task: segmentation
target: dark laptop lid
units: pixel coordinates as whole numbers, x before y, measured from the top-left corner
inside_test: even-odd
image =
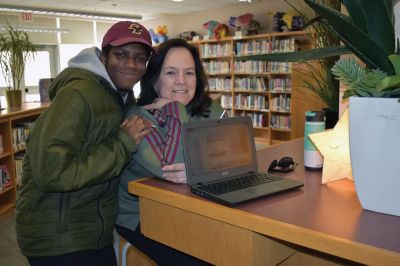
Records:
[[[206,183],[251,172],[256,172],[258,168],[257,164],[252,121],[249,116],[236,117],[223,119],[207,120],[183,123],[182,128],[184,152],[188,185],[194,185],[200,183]]]

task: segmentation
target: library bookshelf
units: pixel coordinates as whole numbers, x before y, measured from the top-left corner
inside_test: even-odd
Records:
[[[304,126],[305,112],[311,110],[318,110],[324,107],[323,103],[301,85],[304,78],[300,70],[305,71],[304,64],[300,63],[283,63],[248,60],[243,60],[241,56],[262,54],[278,52],[289,52],[311,48],[308,32],[302,31],[262,34],[239,38],[229,37],[218,40],[214,39],[193,41],[192,44],[198,47],[204,67],[209,77],[209,92],[212,98],[218,100],[225,109],[229,110],[231,116],[250,115],[253,120],[253,126],[257,142],[262,142],[271,145],[303,136],[304,132]]]
[[[20,126],[31,123],[37,119],[38,117],[49,105],[48,103],[28,103],[30,104],[25,104],[20,108],[13,108],[2,110],[0,113],[0,132],[2,145],[0,147],[0,165],[2,169],[2,173],[0,181],[2,183],[0,191],[0,215],[15,207],[17,184],[16,157],[24,152],[25,146],[23,141],[18,139],[22,138],[21,135],[26,134],[28,129],[24,129]],[[6,179],[6,182],[2,182]]]

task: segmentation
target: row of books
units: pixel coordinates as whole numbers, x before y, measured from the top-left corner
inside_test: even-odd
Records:
[[[271,49],[273,53],[292,52],[296,51],[297,50],[296,43],[294,38],[291,38],[279,39],[275,37],[273,37],[272,41],[272,45]]]
[[[235,54],[239,56],[248,55],[261,54],[289,52],[293,52],[297,50],[295,39],[293,38],[278,39],[274,37],[271,41],[265,39],[263,40],[252,40],[244,42],[240,41],[240,42],[235,43]]]
[[[283,130],[290,130],[291,128],[291,118],[290,116],[278,115],[271,115],[270,118],[270,126],[272,129]]]
[[[234,72],[237,73],[241,73],[252,74],[250,73],[258,74],[262,74],[267,73],[269,69],[269,65],[268,62],[262,61],[257,61],[250,60],[246,61],[235,61],[234,64]]]
[[[257,95],[247,95],[240,93],[236,95],[235,96],[235,108],[253,109],[256,110],[267,110],[268,108],[268,101],[265,96]]]
[[[235,54],[239,56],[247,55],[262,54],[271,53],[272,51],[272,44],[270,41],[263,39],[265,40],[253,40],[245,42],[237,42],[235,45]]]
[[[253,77],[251,78],[247,77],[245,78],[236,78],[234,81],[234,86],[236,90],[242,90],[261,91],[266,91],[268,90],[267,86],[268,80],[264,78],[257,78]]]
[[[234,61],[234,73],[239,74],[266,74],[270,73],[275,74],[290,74],[292,69],[292,64],[289,62],[273,62],[259,61],[250,60],[246,61]],[[230,74],[231,69],[229,61],[203,61],[203,66],[205,70],[208,74]]]
[[[230,62],[228,61],[212,61],[206,62],[208,61],[203,61],[203,66],[205,70],[208,74],[230,74]]]
[[[268,96],[240,93],[239,93],[234,96],[235,102],[235,108],[250,109],[254,110],[265,111],[269,109],[269,107],[271,111],[282,112],[290,112],[291,110],[290,106],[291,102],[291,97],[288,95],[280,95],[277,97],[272,97],[271,102],[271,108],[269,105]],[[224,108],[232,108],[233,105],[232,96],[228,95],[221,95],[221,106]]]
[[[24,153],[19,153],[15,154],[14,159],[16,174],[16,185],[19,186],[21,184],[22,180],[22,163],[25,153],[23,152]]]
[[[290,95],[279,95],[279,96],[271,98],[271,111],[287,112],[291,112],[290,111],[291,98]]]
[[[0,164],[0,192],[8,188],[13,186],[13,184],[10,176],[9,173],[7,165],[2,164],[1,166]]]
[[[267,122],[268,121],[267,116],[266,114],[260,113],[243,112],[238,115],[242,116],[247,115],[251,117],[252,119],[253,128],[254,127],[268,127]]]
[[[231,91],[231,79],[229,78],[209,78],[208,83],[209,81],[209,90],[224,91]]]
[[[231,47],[228,43],[214,44],[210,44],[206,43],[201,46],[201,56],[204,58],[211,57],[215,57],[230,56],[231,54]]]
[[[290,74],[291,72],[292,67],[292,63],[290,62],[270,62],[270,71],[271,73],[286,74]]]
[[[233,104],[232,106],[232,98],[231,96],[223,95],[221,96],[221,100],[220,102],[222,107],[226,109],[228,109],[232,108]]]
[[[12,129],[12,133],[13,147],[14,151],[19,151],[17,150],[25,149],[26,143],[26,141],[28,138],[30,130],[33,124],[33,122],[23,122],[25,123],[20,123],[16,124],[14,128]]]
[[[280,93],[278,92],[290,93],[291,91],[291,78],[274,78],[270,80],[269,85],[269,86],[271,93]]]

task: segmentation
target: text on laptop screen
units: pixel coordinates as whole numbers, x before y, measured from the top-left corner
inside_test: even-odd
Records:
[[[212,171],[220,171],[227,168],[238,167],[251,164],[252,162],[252,152],[248,136],[247,127],[245,124],[235,125],[231,125],[227,125],[221,126],[212,130],[208,127],[202,128],[198,128],[188,134],[188,142],[192,145],[190,157],[193,165],[191,166],[193,175],[197,175]]]

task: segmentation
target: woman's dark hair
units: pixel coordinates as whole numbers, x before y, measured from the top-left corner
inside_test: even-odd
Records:
[[[141,91],[137,103],[142,106],[153,102],[155,98],[159,97],[154,87],[159,77],[163,63],[168,52],[172,48],[177,48],[182,47],[187,49],[193,57],[195,65],[196,81],[196,90],[193,99],[185,106],[191,116],[200,115],[204,117],[208,117],[210,112],[209,108],[211,104],[211,99],[205,88],[208,87],[208,80],[203,67],[197,48],[191,45],[184,40],[176,38],[174,39],[170,39],[160,44],[157,48],[157,55],[153,55],[149,61],[146,72],[141,81]]]

